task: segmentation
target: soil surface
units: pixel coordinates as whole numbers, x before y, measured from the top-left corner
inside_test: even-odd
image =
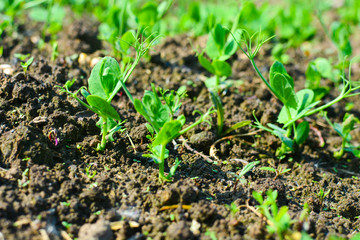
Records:
[[[36,48],[36,38],[41,35],[36,26],[21,26],[17,35],[3,36],[4,53],[0,60],[0,64],[10,64],[14,72],[10,74],[0,73],[0,239],[68,239],[72,238],[85,239],[255,239],[276,238],[266,232],[266,223],[250,209],[258,204],[252,197],[252,191],[278,190],[278,206],[288,206],[290,215],[296,222],[292,228],[298,231],[305,230],[315,239],[324,239],[333,234],[344,237],[350,237],[360,230],[360,160],[348,152],[340,161],[333,158],[333,153],[342,141],[323,118],[315,116],[308,118],[312,128],[309,139],[293,154],[279,161],[274,153],[281,142],[269,133],[261,132],[252,127],[244,127],[233,133],[233,137],[216,143],[214,156],[210,156],[211,147],[217,139],[215,126],[201,125],[167,147],[170,151],[169,167],[177,158],[182,161],[172,182],[160,183],[158,179],[158,166],[150,159],[141,156],[147,151],[147,131],[144,119],[137,113],[125,94],[120,93],[113,102],[121,117],[126,120],[127,132],[115,134],[115,141],[108,144],[105,151],[100,152],[93,150],[99,140],[100,130],[96,127],[97,117],[58,89],[69,79],[77,79],[72,89],[85,85],[91,70],[91,59],[104,56],[103,45],[97,38],[97,25],[78,20],[59,33],[59,57],[54,61],[50,60],[51,48],[46,47],[41,51]],[[169,89],[176,89],[183,85],[187,86],[188,96],[180,110],[189,123],[195,121],[194,110],[205,112],[212,105],[204,82],[209,75],[199,64],[192,46],[205,46],[206,38],[193,39],[183,35],[164,39],[151,53],[151,61],[141,61],[127,85],[134,97],[141,98],[144,91],[151,89],[150,83]],[[239,51],[236,56],[229,60],[233,67],[233,85],[222,93],[225,115],[226,128],[242,120],[253,120],[252,111],[263,124],[275,122],[281,105],[265,87],[245,57]],[[318,56],[333,58],[336,53],[323,50],[327,46],[331,48],[330,41],[324,40],[319,48],[314,47],[309,53],[296,48],[289,51],[291,61],[286,67],[295,80],[296,89],[303,89],[307,63]],[[264,47],[256,60],[265,77],[272,62],[270,43]],[[19,61],[12,57],[14,53],[29,53],[35,58],[26,75],[23,71]],[[330,119],[334,122],[341,122],[345,111],[345,100],[328,109]],[[257,159],[261,163],[244,177],[245,183],[237,182],[235,175],[240,172],[244,165]],[[259,170],[260,166],[282,167],[291,171],[276,178],[273,172]],[[355,104],[351,112],[360,118],[360,98],[347,99]],[[334,89],[322,101],[326,102],[337,96],[339,92],[330,81],[324,81]],[[309,203],[310,211],[307,219],[301,223],[300,218],[305,203]],[[353,133],[353,143],[360,143],[360,130]],[[316,195],[322,190],[331,192],[323,200]],[[231,211],[228,206],[232,203],[236,204],[238,211]],[[82,52],[87,54],[85,61],[79,61],[79,56]],[[130,145],[129,137],[135,145],[135,149]],[[326,144],[321,147],[322,138]],[[213,116],[214,125],[217,119]]]

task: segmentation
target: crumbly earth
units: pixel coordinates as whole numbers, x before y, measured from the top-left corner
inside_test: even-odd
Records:
[[[15,71],[10,75],[0,73],[0,232],[7,239],[67,239],[71,238],[86,239],[216,239],[273,239],[277,237],[266,232],[266,223],[250,209],[258,204],[252,197],[252,191],[278,190],[278,206],[288,206],[290,215],[296,222],[292,228],[297,231],[306,230],[314,239],[324,239],[332,234],[348,238],[360,229],[360,160],[348,153],[338,162],[332,156],[341,140],[321,117],[313,116],[307,119],[312,127],[308,140],[292,155],[280,160],[275,157],[275,150],[280,144],[279,140],[270,134],[251,127],[245,127],[236,131],[231,138],[218,142],[215,146],[215,156],[210,156],[211,145],[218,139],[214,126],[201,125],[176,141],[179,145],[169,144],[170,156],[167,164],[172,165],[176,157],[182,161],[172,182],[160,183],[158,179],[158,166],[149,159],[141,156],[147,149],[145,120],[139,115],[123,93],[112,102],[126,123],[127,132],[115,134],[115,141],[108,144],[105,151],[99,152],[93,150],[99,138],[99,130],[96,126],[97,117],[55,87],[73,78],[78,79],[72,89],[85,85],[91,70],[89,62],[79,63],[77,58],[69,58],[74,54],[87,53],[90,58],[105,56],[101,43],[97,39],[97,25],[76,21],[59,34],[59,56],[54,62],[50,61],[50,48],[38,51],[33,37],[39,35],[36,27],[21,26],[17,35],[3,37],[4,52],[0,63],[11,63]],[[140,62],[128,84],[130,92],[139,99],[144,91],[150,89],[150,83],[174,90],[183,85],[187,86],[188,96],[180,110],[189,123],[195,121],[194,110],[206,111],[211,105],[204,81],[209,75],[199,64],[187,35],[163,39],[151,54],[151,60]],[[233,67],[233,85],[222,94],[225,111],[226,128],[242,120],[253,120],[252,111],[262,123],[275,122],[281,105],[267,90],[246,59],[240,52],[229,60]],[[320,39],[319,46],[306,53],[298,49],[289,51],[291,62],[286,66],[298,89],[304,87],[304,74],[308,62],[318,56],[331,57],[335,54],[323,51],[325,45],[331,48],[330,43]],[[275,174],[255,168],[244,177],[245,183],[237,182],[235,174],[240,172],[245,163],[257,160],[262,162],[257,166],[288,167],[291,171],[275,179]],[[30,53],[35,59],[27,74],[23,73],[20,63],[13,57],[14,53]],[[271,61],[269,42],[256,60],[266,77]],[[340,122],[345,112],[345,101],[328,109],[331,121]],[[360,117],[360,98],[347,99],[355,104],[350,112]],[[310,211],[307,219],[301,223],[300,218],[305,203],[309,204]],[[206,38],[192,39],[193,45],[204,46]],[[328,101],[337,96],[338,92],[335,88],[323,101]],[[316,195],[322,190],[331,192],[322,200]],[[360,143],[360,131],[353,133],[353,142]],[[60,141],[57,145],[49,135],[55,133]],[[230,211],[228,206],[234,202],[239,211]],[[320,147],[321,136],[325,141],[325,147]],[[135,145],[135,149],[130,145],[129,136]],[[330,81],[323,82],[334,87]]]

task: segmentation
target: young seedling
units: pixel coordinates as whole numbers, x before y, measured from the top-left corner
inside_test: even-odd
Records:
[[[350,114],[346,113],[343,119],[343,123],[342,124],[336,123],[333,124],[327,116],[327,112],[323,112],[322,114],[323,116],[331,127],[337,132],[342,139],[342,143],[339,151],[334,152],[333,155],[336,159],[339,159],[344,155],[345,151],[352,152],[356,157],[360,158],[360,146],[355,146],[351,144],[351,137],[352,139],[350,132],[357,128],[355,124],[360,124],[360,120],[352,114]]]
[[[181,99],[185,97],[185,88],[179,88],[178,92],[159,89],[161,97],[159,97],[154,85],[152,83],[152,91],[146,91],[142,99],[143,100],[133,99],[130,94],[127,96],[133,101],[136,111],[140,113],[148,122],[147,127],[150,133],[148,137],[152,141],[149,147],[150,154],[145,154],[144,156],[152,158],[159,166],[159,181],[170,181],[180,163],[176,158],[174,166],[172,166],[168,175],[164,173],[165,160],[168,156],[170,152],[166,149],[166,145],[181,135],[203,122],[206,122],[210,124],[209,119],[210,115],[214,112],[211,107],[204,115],[201,115],[199,119],[188,127],[183,127],[186,121],[185,116],[182,115],[175,117],[181,105]]]
[[[251,123],[247,121],[240,122],[230,127],[227,131],[223,132],[224,122],[224,110],[222,102],[220,95],[221,90],[228,87],[225,82],[226,78],[230,76],[232,73],[231,65],[225,61],[228,59],[236,52],[237,48],[236,42],[234,40],[230,35],[230,31],[219,24],[216,24],[209,34],[207,43],[205,51],[211,60],[210,62],[204,55],[204,52],[198,55],[198,60],[201,65],[212,74],[214,75],[214,77],[208,78],[205,83],[210,93],[210,97],[217,112],[217,133],[219,137],[223,136],[239,128]]]
[[[284,169],[279,165],[277,169],[270,167],[261,167],[260,170],[270,171],[275,173],[276,174],[273,180],[275,181],[276,179],[282,175],[283,175],[288,172],[292,170],[288,168]]]
[[[251,162],[244,166],[240,173],[237,175],[236,176],[237,179],[234,186],[234,191],[236,191],[236,188],[239,181],[243,184],[246,183],[246,180],[242,178],[245,174],[252,170],[256,165],[260,163],[260,161],[254,161],[252,162]]]
[[[56,41],[55,40],[52,44],[52,50],[51,57],[51,61],[55,61],[59,54],[58,49],[58,42]]]
[[[231,216],[234,217],[239,210],[239,209],[235,202],[232,202],[230,205],[226,204],[225,205],[226,208],[231,212]]]
[[[267,224],[267,229],[270,234],[276,233],[280,240],[284,239],[288,236],[289,238],[291,234],[290,228],[292,223],[290,216],[288,212],[288,206],[283,206],[279,209],[276,202],[278,194],[277,191],[268,190],[266,194],[268,198],[264,199],[261,192],[253,192],[253,196],[255,200],[259,202],[260,205],[257,206],[259,213],[266,217],[268,225]]]
[[[104,150],[108,140],[113,141],[113,134],[118,131],[122,131],[126,130],[121,125],[123,122],[116,110],[112,107],[111,102],[114,97],[119,91],[128,79],[143,55],[150,49],[152,42],[145,44],[141,43],[139,39],[139,35],[134,36],[135,41],[134,46],[136,50],[136,57],[134,61],[125,65],[124,69],[121,69],[118,62],[113,58],[109,57],[105,57],[95,65],[88,80],[88,85],[89,93],[84,85],[75,92],[71,92],[69,89],[73,84],[75,80],[71,81],[67,81],[63,87],[58,86],[62,91],[67,93],[78,101],[82,105],[97,114],[100,118],[97,125],[101,130],[101,141],[95,150]],[[79,92],[86,99],[86,103],[78,97]]]
[[[324,201],[326,197],[330,194],[331,190],[330,188],[327,192],[324,192],[324,190],[322,187],[317,194],[316,192],[316,195],[318,198],[320,202],[320,206],[323,206]]]
[[[24,71],[25,75],[27,74],[28,67],[31,65],[34,59],[34,57],[30,57],[26,62],[25,60],[31,55],[29,54],[23,54],[18,53],[14,54],[14,56],[15,57],[21,60],[22,62],[20,63]]]
[[[295,92],[293,78],[287,72],[285,68],[281,63],[277,61],[271,66],[269,76],[269,81],[264,77],[258,68],[254,60],[262,45],[272,38],[261,38],[258,33],[251,36],[244,30],[240,30],[237,35],[241,38],[233,36],[236,40],[241,50],[249,59],[253,67],[258,75],[266,85],[273,95],[283,103],[283,107],[278,116],[277,122],[284,125],[282,128],[268,122],[267,127],[262,125],[255,116],[255,125],[259,128],[270,132],[281,139],[282,145],[277,151],[277,155],[281,156],[294,150],[294,147],[305,142],[308,136],[310,127],[308,121],[303,121],[297,125],[296,121],[303,118],[317,113],[348,97],[359,95],[360,86],[354,86],[354,83],[351,79],[351,63],[360,61],[360,57],[355,58],[350,61],[348,80],[343,76],[343,86],[338,97],[323,105],[316,107],[321,101],[315,101],[315,94],[313,90],[309,89],[305,89]],[[254,50],[252,43],[257,36],[257,43]]]
[[[94,170],[92,172],[90,171],[93,164],[89,164],[85,169],[85,173],[88,179],[91,180],[94,178],[97,172],[98,171]]]

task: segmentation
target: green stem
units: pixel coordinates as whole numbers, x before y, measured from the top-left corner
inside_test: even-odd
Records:
[[[347,84],[343,89],[340,95],[336,98],[328,103],[321,106],[311,111],[307,112],[304,116],[304,117],[312,115],[325,109],[335,104],[343,99],[348,97],[347,95],[351,92],[355,90],[353,89],[351,89],[345,92],[346,87],[347,89]]]
[[[202,116],[195,122],[191,125],[180,131],[174,139],[182,135],[188,131],[195,127],[204,121],[208,115],[213,113],[215,112],[212,111],[208,112]]]
[[[219,75],[216,75],[216,91],[219,92],[220,80],[220,79]]]
[[[134,104],[134,99],[130,92],[129,91],[124,83],[120,80],[122,87],[125,93],[128,97],[130,101]]]
[[[133,63],[132,63],[130,68],[127,72],[124,78],[123,79],[119,79],[119,83],[117,84],[115,89],[112,93],[107,101],[109,102],[113,101],[112,100],[122,87],[128,79],[132,73],[139,62],[141,58],[143,55],[143,53],[137,53],[136,58]]]
[[[265,78],[260,71],[257,66],[253,58],[249,58],[252,65],[258,75],[274,95],[279,99],[281,99],[281,97],[277,94],[275,90]]]
[[[83,87],[78,90],[74,93],[73,93],[66,88],[59,87],[61,88],[61,89],[67,93],[76,100],[83,106],[87,108],[100,116],[101,114],[100,112],[93,108],[89,105],[84,102],[79,98],[78,99],[77,95],[81,90],[82,89],[86,87]]]
[[[348,136],[348,134],[347,134],[343,137],[342,138],[342,143],[341,148],[338,152],[334,152],[333,156],[337,159],[340,159],[343,155],[345,150],[345,146],[347,141],[346,140]]]
[[[101,116],[103,120],[101,131],[102,137],[100,145],[97,148],[97,150],[104,150],[106,146],[106,137],[108,133],[107,118],[108,117],[102,116]]]
[[[164,159],[165,157],[166,145],[164,144],[162,144],[161,147],[159,163],[159,178],[160,182],[165,181],[169,181],[169,179],[165,176],[164,171],[164,161],[165,163]]]

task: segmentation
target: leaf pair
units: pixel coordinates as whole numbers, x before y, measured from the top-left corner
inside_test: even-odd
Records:
[[[111,101],[110,97],[116,88],[120,85],[119,81],[121,81],[121,76],[122,76],[120,67],[118,62],[114,58],[108,57],[104,57],[100,62],[95,65],[92,71],[88,80],[89,88],[90,93],[97,96],[102,98],[107,101]]]
[[[151,125],[154,129],[156,133],[158,133],[165,123],[171,120],[171,117],[169,109],[166,105],[163,105],[155,89],[155,85],[152,85],[152,90],[154,91],[145,91],[142,101],[138,99],[134,99],[134,106],[137,112],[139,112]]]
[[[211,62],[202,55],[204,54],[200,54],[198,57],[199,63],[208,71],[213,74],[217,76],[225,76],[227,77],[231,75],[232,74],[232,70],[230,64],[224,61],[220,60],[215,60]]]
[[[278,122],[284,124],[284,127],[288,127],[288,126],[304,116],[310,109],[316,106],[320,102],[313,102],[314,98],[314,92],[310,89],[303,89],[296,93],[294,87],[294,81],[290,75],[287,72],[284,66],[280,62],[276,61],[272,66],[270,70],[270,83],[271,89],[278,98],[284,105],[279,114],[278,118]]]
[[[86,99],[89,105],[99,111],[101,115],[107,117],[121,121],[120,117],[116,110],[112,107],[110,103],[113,92],[119,88],[120,83],[122,74],[118,62],[114,58],[108,57],[104,57],[100,62],[96,64],[92,71],[88,80],[89,88],[91,95],[84,90],[81,91],[82,94]]]
[[[225,28],[220,24],[216,24],[212,30],[210,32],[205,51],[206,51],[207,55],[213,60],[215,60],[224,61],[228,59],[235,53],[237,49],[237,45],[235,41],[232,37],[229,37],[229,30]]]
[[[276,200],[278,195],[277,191],[268,190],[266,194],[267,194],[267,198],[265,200],[260,192],[253,192],[253,196],[260,204],[258,208],[261,214],[262,214],[267,218],[269,223],[267,226],[269,233],[277,233],[282,240],[284,236],[289,229],[291,225],[291,218],[288,212],[288,206],[283,206],[279,209],[276,203]]]

